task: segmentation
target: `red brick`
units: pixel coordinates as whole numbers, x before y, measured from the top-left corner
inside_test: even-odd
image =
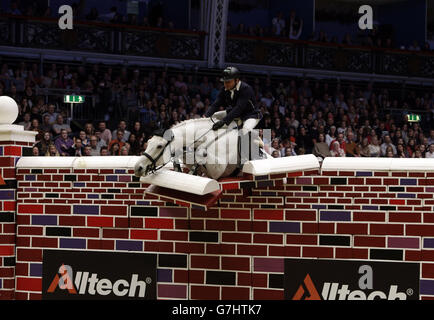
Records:
[[[240,233],[242,232],[235,233],[231,233],[223,232],[222,235],[222,242],[230,242],[251,243],[252,241],[252,234],[250,233]]]
[[[250,258],[248,257],[222,257],[222,265],[221,269],[224,270],[233,270],[246,271],[250,271]]]
[[[84,216],[73,215],[71,216],[59,216],[59,225],[66,226],[85,226],[86,224],[86,217]]]
[[[73,237],[77,237],[94,238],[99,238],[100,236],[100,229],[98,228],[73,228]]]
[[[385,247],[386,245],[386,237],[380,237],[360,236],[354,236],[354,246],[357,247]]]
[[[177,283],[190,283],[203,284],[204,282],[204,271],[202,270],[174,270],[174,282]]]
[[[366,178],[365,180],[365,184],[368,185],[382,185],[382,178]]]
[[[415,225],[407,224],[406,227],[406,235],[423,236],[434,236],[434,226],[432,225]]]
[[[371,223],[370,226],[369,234],[374,235],[403,235],[404,233],[404,225],[402,224],[393,224],[389,223],[383,224],[379,224]]]
[[[175,252],[180,253],[194,254],[193,253],[203,254],[205,253],[204,250],[205,249],[204,244],[200,243],[192,243],[188,242],[186,243],[182,242],[179,242],[175,243]]]
[[[284,291],[282,290],[261,289],[260,289],[254,289],[253,292],[253,299],[256,300],[283,300],[284,298]]]
[[[300,257],[301,255],[301,247],[297,246],[290,246],[286,245],[282,246],[271,246],[270,244],[269,249],[269,256],[273,256],[290,257]]]
[[[45,205],[45,213],[48,214],[70,214],[71,212],[71,206],[67,205],[63,206],[64,205]]]
[[[318,236],[316,235],[303,235],[293,234],[290,234],[286,235],[286,243],[289,244],[298,244],[313,245],[317,245],[318,243]]]
[[[273,244],[283,244],[283,235],[279,234],[254,234],[253,237],[253,241],[254,243]]]
[[[43,205],[31,204],[18,204],[18,210],[17,210],[19,214],[22,213],[33,213],[42,214],[43,212]]]
[[[22,277],[17,277],[16,280],[16,284],[17,290],[24,291],[28,291],[41,292],[42,290],[42,278]]]
[[[251,276],[251,286],[254,287],[267,287],[268,285],[268,278],[267,274],[259,273],[260,274],[252,273]]]
[[[155,241],[144,241],[144,251],[148,251],[165,252],[174,252],[174,244],[173,242]]]
[[[169,219],[163,218],[145,218],[145,228],[158,229],[173,229],[174,227],[174,220],[170,218]]]
[[[317,210],[285,210],[285,220],[300,221],[316,221],[317,219]]]
[[[422,263],[422,273],[421,277],[424,278],[434,278],[434,264],[430,263]]]
[[[237,255],[243,255],[262,256],[266,256],[267,254],[267,246],[255,245],[246,245],[238,244],[237,247]]]
[[[251,217],[251,210],[247,209],[220,209],[220,214],[222,219],[250,219]]]
[[[42,249],[32,249],[22,248],[18,248],[17,251],[17,261],[42,261]]]
[[[184,241],[188,241],[188,232],[184,231],[167,231],[163,230],[160,232],[160,236],[161,240]]]
[[[58,240],[57,238],[41,237],[32,237],[31,243],[31,247],[36,248],[34,247],[51,248],[57,248],[58,246]]]
[[[94,217],[88,216],[87,219],[87,226],[94,227],[113,227],[113,217]]]
[[[109,215],[122,216],[126,216],[127,214],[127,206],[115,206],[111,205],[113,206],[102,206],[100,207],[100,211],[101,215]]]
[[[390,205],[405,205],[405,200],[401,199],[390,199],[389,202]]]
[[[335,252],[335,258],[338,259],[362,259],[367,260],[369,257],[369,249],[357,248],[345,248],[337,247]]]
[[[220,269],[220,257],[218,256],[203,256],[191,255],[191,268],[206,269]]]
[[[190,289],[191,294],[190,298],[194,300],[220,300],[220,287],[214,286],[202,286],[192,285]]]
[[[250,288],[240,287],[222,287],[222,297],[220,297],[224,300],[249,300],[250,298]]]
[[[353,221],[361,221],[374,222],[376,221],[381,222],[385,222],[385,212],[377,211],[379,212],[372,212],[358,211],[354,211],[353,214]]]
[[[11,256],[15,255],[15,246],[13,245],[0,245],[0,256]]]
[[[14,164],[15,158],[13,157],[0,157],[0,167],[14,167],[15,163]]]
[[[401,222],[405,223],[406,222],[413,222],[418,223],[416,222],[421,222],[421,213],[419,212],[389,212],[389,222]]]
[[[206,230],[210,230],[227,231],[235,231],[236,227],[235,226],[235,221],[225,220],[206,220]]]
[[[253,215],[254,213],[254,219],[273,220],[283,220],[283,210],[281,209],[268,209],[270,210],[264,209],[254,209]]]
[[[115,221],[114,227],[117,228],[126,228],[131,227],[133,226],[129,226],[129,218],[127,217],[115,217],[114,221]],[[141,226],[140,227],[141,229]]]
[[[235,244],[220,244],[222,243],[217,244],[211,243],[207,243],[206,246],[206,254],[211,254],[230,255],[234,255],[235,253]]]
[[[152,240],[158,240],[158,230],[144,230],[132,229],[131,232],[131,239]]]
[[[337,234],[368,234],[368,224],[360,223],[337,223]]]
[[[320,247],[303,247],[302,250],[302,257],[306,257],[325,258],[333,258],[333,248],[329,247],[322,246]]]
[[[314,234],[318,233],[319,228],[318,223],[302,223],[302,233],[309,234]]]
[[[94,239],[88,239],[87,243],[87,247],[88,249],[105,250],[114,250],[115,245],[115,241],[114,240]]]

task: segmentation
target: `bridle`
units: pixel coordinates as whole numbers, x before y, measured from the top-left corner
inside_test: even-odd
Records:
[[[165,163],[157,167],[157,161],[161,158],[164,153],[166,148],[171,144],[174,139],[174,137],[172,134],[171,138],[161,150],[161,152],[154,158],[146,152],[146,151],[142,153],[151,163],[149,171],[152,173],[154,173],[163,167],[171,161],[173,159],[171,159]]]

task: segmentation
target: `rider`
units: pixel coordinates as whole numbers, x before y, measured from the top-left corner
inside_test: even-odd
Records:
[[[262,117],[262,113],[255,104],[255,96],[254,91],[250,85],[240,80],[240,71],[235,67],[228,67],[223,70],[223,74],[221,80],[224,84],[224,88],[221,89],[216,100],[205,113],[205,117],[209,117],[219,110],[222,105],[226,111],[226,116],[214,124],[212,128],[213,130],[217,130],[221,128],[225,125],[229,125],[234,120],[240,119],[243,123],[241,134],[242,139],[248,135],[256,126],[260,121]],[[249,160],[242,156],[241,163]]]
[[[222,105],[226,110],[226,116],[221,120],[217,122],[213,125],[213,130],[217,130],[233,121],[234,119],[239,118],[243,121],[243,128],[249,131],[256,127],[262,117],[260,110],[255,105],[255,95],[251,86],[240,80],[240,73],[238,69],[234,67],[228,67],[223,70],[223,76],[221,80],[224,84],[224,88],[221,89],[216,100],[205,113],[205,117],[211,117]]]

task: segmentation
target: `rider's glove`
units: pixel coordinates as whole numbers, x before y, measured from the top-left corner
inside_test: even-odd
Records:
[[[219,129],[225,125],[224,121],[221,120],[217,122],[213,125],[212,129],[214,130],[214,131]]]

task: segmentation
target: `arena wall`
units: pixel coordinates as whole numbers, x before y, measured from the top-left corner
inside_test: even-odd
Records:
[[[132,174],[136,157],[108,157],[103,167],[89,167],[86,161],[72,158],[45,158],[21,157],[30,152],[31,142],[5,141],[0,143],[1,175],[5,182],[0,191],[0,299],[43,299],[43,269],[44,253],[55,249],[80,252],[151,253],[157,255],[156,274],[156,299],[284,299],[284,259],[356,260],[419,263],[419,299],[433,299],[434,292],[434,162],[409,160],[405,163],[382,159],[344,159],[326,158],[321,168],[260,175],[247,174],[242,178],[220,180],[222,192],[217,202],[206,210],[192,202],[175,200],[166,194],[160,196],[146,192],[148,185]]]

